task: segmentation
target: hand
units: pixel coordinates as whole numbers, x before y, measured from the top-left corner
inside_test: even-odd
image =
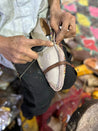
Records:
[[[63,10],[56,8],[52,8],[50,11],[50,24],[52,28],[53,28],[56,33],[56,41],[58,44],[65,38],[67,38],[74,37],[76,33],[76,29],[75,18],[74,16],[67,12],[64,12]],[[61,30],[60,28],[61,25]]]
[[[5,58],[6,58],[10,61],[14,63],[24,64],[28,62],[30,62],[34,59],[37,59],[38,55],[36,52],[31,50],[32,47],[37,46],[51,46],[54,44],[49,41],[45,41],[38,39],[27,39],[26,37],[22,36],[5,37],[0,36],[0,54],[3,54]]]

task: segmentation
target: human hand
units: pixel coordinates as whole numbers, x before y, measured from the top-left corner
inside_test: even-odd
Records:
[[[64,12],[63,10],[57,8],[53,8],[51,9],[50,10],[50,24],[51,26],[54,30],[56,34],[56,41],[58,45],[64,38],[67,38],[74,37],[76,33],[76,30],[75,17],[68,12]],[[61,30],[60,28],[61,25]]]
[[[22,36],[5,37],[0,36],[0,54],[3,54],[5,58],[6,58],[10,61],[14,63],[23,64],[28,63],[26,62],[30,62],[34,59],[37,59],[38,55],[37,52],[31,50],[32,47],[39,46],[52,46],[53,44],[53,43],[49,41],[45,41],[38,39],[27,39],[26,37]]]

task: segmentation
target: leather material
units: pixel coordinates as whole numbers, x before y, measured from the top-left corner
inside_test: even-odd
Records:
[[[58,66],[63,65],[67,65],[65,64],[72,66],[73,67],[71,64],[65,61],[62,61],[58,62],[48,67],[48,68],[44,70],[44,74],[45,74],[52,69]]]
[[[30,119],[35,115],[40,115],[45,112],[48,108],[52,99],[53,98],[55,93],[51,87],[49,85],[44,75],[44,74],[39,67],[39,66],[36,60],[29,69],[23,76],[21,80],[21,82],[22,86],[20,87],[21,91],[21,93],[24,97],[24,101],[22,105],[22,109],[24,116]],[[66,73],[64,83],[63,89],[67,89],[71,87],[74,83],[76,79],[77,74],[73,67],[69,65],[66,65]],[[23,71],[31,64],[29,63],[25,64],[15,64],[16,69],[19,74],[23,73]],[[70,63],[71,56],[69,52],[64,48],[64,50],[63,48],[66,57],[66,61]]]

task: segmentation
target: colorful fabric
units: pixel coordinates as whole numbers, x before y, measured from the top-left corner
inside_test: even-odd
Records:
[[[98,53],[98,1],[96,0],[79,0],[74,2],[74,0],[71,0],[71,3],[67,4],[66,5],[66,1],[64,2],[63,0],[62,6],[62,10],[63,8],[66,12],[66,10],[76,16],[76,33],[77,31],[76,39],[79,44],[79,47],[81,47],[86,50],[91,51],[94,53]]]

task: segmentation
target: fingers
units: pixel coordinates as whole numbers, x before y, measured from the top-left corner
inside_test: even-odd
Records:
[[[56,41],[57,43],[61,42],[64,38],[68,38],[73,37],[76,35],[76,28],[75,17],[73,16],[69,13],[64,13],[66,14],[62,13],[62,18],[61,16],[62,20],[61,18],[62,25],[61,32],[60,30],[57,34]]]
[[[20,54],[21,54],[30,58],[33,59],[37,59],[38,58],[38,54],[34,51],[31,50],[32,47],[39,46],[49,46],[49,47],[53,46],[53,43],[50,41],[46,41],[39,39],[25,39],[23,42],[23,44],[22,44],[18,47],[18,51],[16,55],[16,56]],[[25,58],[26,61],[26,57]],[[15,52],[14,51],[14,53],[15,53]],[[28,61],[28,58],[27,59]],[[30,60],[29,59],[29,61],[30,61]],[[21,43],[22,43],[22,42],[21,42]]]
[[[13,61],[15,63],[25,63],[30,62],[34,59],[37,59],[38,58],[38,54],[34,51],[31,50],[31,47],[38,46],[53,46],[53,43],[49,41],[45,41],[36,39],[26,39],[26,43],[24,47],[23,46],[19,49],[18,50],[17,54],[13,56],[16,56],[13,58],[15,59],[10,61]]]
[[[5,58],[14,63],[19,64],[26,64],[27,62],[28,61],[16,58],[13,56],[8,55],[4,55]]]
[[[13,63],[18,64],[26,64],[27,62],[28,61],[16,60],[14,61],[13,62]]]
[[[26,64],[28,62],[32,62],[33,58],[32,60],[30,57],[23,55],[18,55],[16,56],[10,59],[13,59],[11,60],[13,63],[22,64]]]
[[[32,62],[33,59],[25,55],[20,55],[22,56],[15,58],[20,61]]]
[[[59,26],[59,22],[53,17],[52,16],[50,23],[50,24],[52,28],[53,29],[55,29],[53,30],[57,33],[56,34],[60,31]]]
[[[28,39],[28,46],[32,48],[32,47],[39,46],[49,46],[49,47],[53,46],[53,43],[50,41],[46,41],[39,39]]]
[[[61,42],[64,38],[67,38],[70,34],[68,30],[69,22],[70,21],[64,21],[62,25],[61,30],[57,35],[56,39],[57,43]]]
[[[5,39],[5,42],[8,43],[4,45],[7,45],[3,48],[2,53],[8,60],[14,63],[25,63],[30,62],[34,59],[37,59],[38,58],[38,54],[34,51],[31,50],[32,47],[37,46],[53,46],[53,43],[49,41],[45,41],[36,39],[27,39],[26,37],[22,36],[15,36],[11,37],[7,37],[9,38]]]
[[[12,55],[7,54],[9,55],[5,55],[6,58],[14,63],[20,64],[24,64],[28,62],[32,62],[33,59],[37,59],[38,58],[38,54],[34,51],[32,51],[31,49],[28,49],[24,50],[24,51],[20,53],[21,52],[16,52]]]
[[[73,16],[70,22],[70,26],[69,30],[73,31],[72,32],[73,37],[75,34],[76,36],[76,20],[74,16]]]
[[[38,54],[34,51],[30,50],[32,49],[27,49],[27,51],[23,53],[31,59],[37,59],[38,58]]]

